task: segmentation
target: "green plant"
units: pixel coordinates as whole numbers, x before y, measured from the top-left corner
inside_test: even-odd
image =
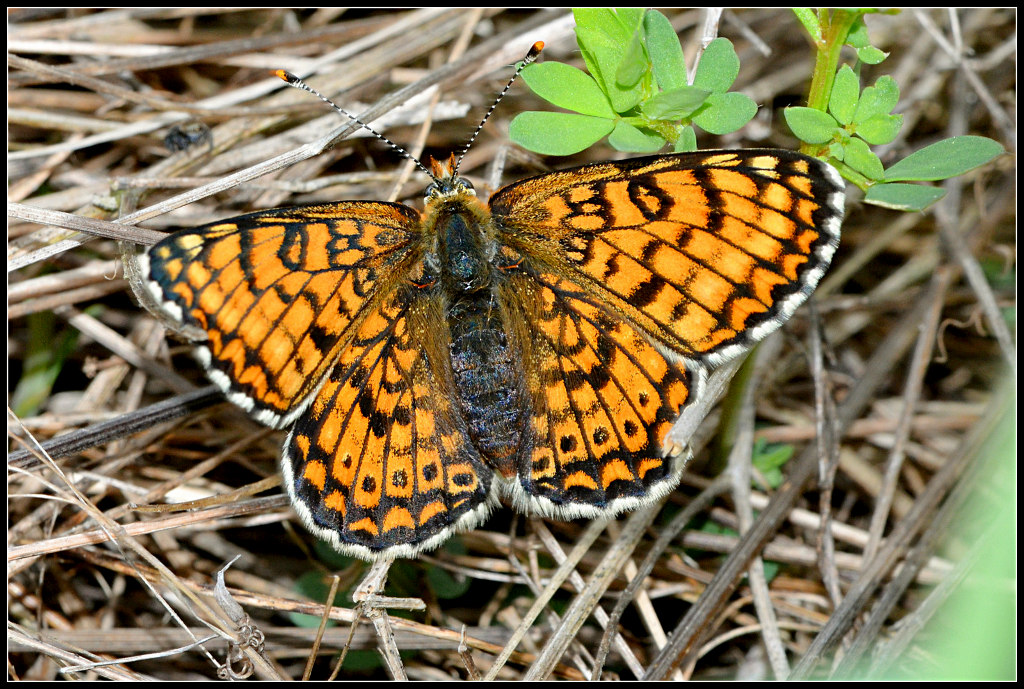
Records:
[[[525,82],[543,99],[572,112],[523,112],[510,125],[510,138],[526,148],[546,155],[573,155],[606,137],[610,145],[623,152],[655,152],[670,144],[675,152],[696,150],[696,128],[718,135],[738,130],[756,114],[757,105],[746,95],[729,91],[739,71],[739,60],[729,40],[717,37],[706,47],[689,84],[681,45],[667,17],[653,10],[596,8],[574,10],[577,39],[589,73],[552,61],[530,65],[522,73]],[[903,124],[902,115],[892,113],[899,100],[899,85],[887,74],[861,89],[859,72],[862,64],[879,65],[888,55],[870,44],[864,17],[874,9],[814,10],[804,8],[793,10],[816,50],[807,106],[786,108],[784,118],[806,153],[829,160],[846,179],[865,191],[865,202],[901,210],[922,210],[945,195],[943,189],[921,183],[955,177],[990,161],[1005,151],[999,143],[979,136],[954,137],[926,147],[886,168],[870,147],[893,142]],[[855,65],[839,65],[843,46],[854,49]]]
[[[728,91],[739,72],[739,60],[730,41],[718,37],[708,45],[696,70],[692,85],[687,83],[682,47],[668,19],[659,12],[630,9],[575,9],[577,39],[590,74],[558,62],[535,63],[524,70],[521,76],[536,94],[572,113],[526,112],[517,116],[509,126],[512,139],[530,150],[551,155],[567,155],[579,152],[607,136],[610,145],[619,150],[633,152],[654,152],[671,143],[675,151],[696,150],[695,126],[715,135],[738,130],[754,116],[758,106],[746,95]]]
[[[793,456],[795,450],[792,445],[784,444],[776,444],[770,445],[762,438],[757,438],[752,449],[752,465],[759,473],[761,478],[767,482],[767,486],[759,486],[755,480],[755,487],[777,489],[783,482],[785,477],[782,472],[782,468]]]
[[[869,44],[864,16],[875,10],[812,10],[804,8],[793,11],[808,33],[817,52],[807,107],[792,107],[785,110],[786,123],[802,143],[803,152],[827,158],[845,178],[865,191],[865,202],[900,210],[922,210],[944,196],[944,190],[914,182],[936,181],[956,176],[987,163],[1005,151],[999,143],[983,137],[965,136],[943,140],[919,150],[886,169],[870,146],[891,143],[902,128],[902,115],[892,113],[899,100],[900,88],[892,77],[883,74],[873,85],[861,89],[858,71],[862,64],[879,64],[888,56]],[[858,57],[854,67],[839,64],[841,48],[851,46]]]

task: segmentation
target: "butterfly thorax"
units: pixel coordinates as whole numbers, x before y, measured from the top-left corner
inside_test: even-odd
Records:
[[[506,476],[515,474],[514,459],[521,443],[524,412],[521,366],[514,348],[507,335],[508,329],[498,295],[503,272],[494,264],[497,246],[486,213],[472,194],[458,189],[430,200],[426,225],[434,232],[435,248],[424,257],[426,272],[433,272],[434,285],[444,306],[443,310],[449,337],[448,351],[453,384],[469,437],[480,454],[490,465]]]

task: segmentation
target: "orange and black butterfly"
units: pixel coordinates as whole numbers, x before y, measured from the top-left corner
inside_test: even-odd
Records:
[[[817,159],[780,149],[683,153],[592,164],[525,179],[502,188],[484,204],[451,164],[435,167],[422,212],[398,203],[350,201],[258,212],[174,233],[140,259],[146,286],[165,314],[198,340],[198,359],[230,400],[270,427],[291,428],[281,457],[284,481],[298,515],[310,530],[344,553],[367,559],[410,557],[482,522],[502,497],[519,510],[560,519],[612,515],[660,499],[678,484],[684,459],[666,455],[661,442],[682,407],[699,393],[707,369],[736,356],[779,327],[814,290],[837,248],[845,194],[837,171]]]

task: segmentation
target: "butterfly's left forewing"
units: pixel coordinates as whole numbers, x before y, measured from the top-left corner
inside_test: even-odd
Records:
[[[503,242],[532,261],[573,281],[620,314],[654,341],[683,358],[716,364],[733,357],[778,327],[808,297],[827,267],[838,244],[843,203],[842,180],[832,167],[815,159],[788,151],[753,150],[696,152],[593,164],[523,180],[499,190],[489,202]]]
[[[356,201],[264,211],[174,233],[150,249],[139,261],[145,284],[165,315],[202,339],[196,352],[211,378],[230,399],[264,423],[277,427],[287,426],[304,410],[358,323],[395,289],[415,258],[420,237],[418,233],[419,213],[399,204]]]

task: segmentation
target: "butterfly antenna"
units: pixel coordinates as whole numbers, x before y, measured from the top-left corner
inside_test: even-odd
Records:
[[[438,179],[422,163],[410,154],[406,150],[378,132],[355,116],[338,106],[332,101],[310,86],[297,76],[280,68],[273,73],[291,86],[308,92],[316,96],[340,114],[348,118],[368,131],[406,158],[414,162],[423,172],[436,181]]]
[[[456,163],[452,172],[452,177],[457,177],[459,168],[464,157],[483,128],[485,124],[497,106],[509,90],[524,68],[535,61],[540,54],[544,46],[543,41],[539,41],[533,44],[524,59],[520,62],[511,78],[499,94],[466,144],[460,152]]]

